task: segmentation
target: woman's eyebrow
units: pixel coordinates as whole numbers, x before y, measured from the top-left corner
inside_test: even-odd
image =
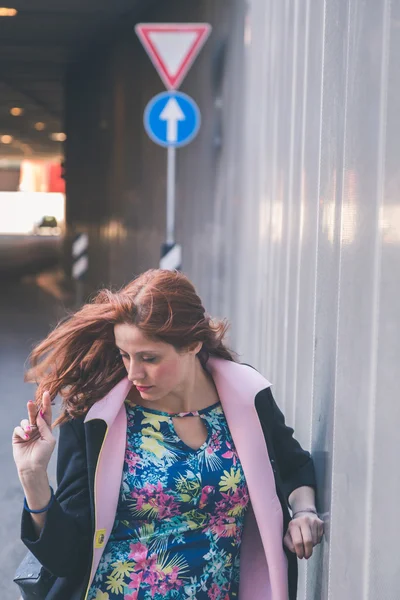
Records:
[[[142,351],[136,352],[136,355],[151,354],[157,354],[157,351],[153,350],[144,350]],[[122,352],[127,353],[126,351],[121,348],[116,344],[116,348],[118,349]]]

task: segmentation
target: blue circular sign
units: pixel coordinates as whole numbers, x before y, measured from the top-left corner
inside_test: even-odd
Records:
[[[200,110],[194,100],[184,93],[175,91],[167,91],[159,94],[152,98],[146,107],[144,114],[144,126],[147,133],[154,142],[164,147],[178,147],[183,146],[192,141],[199,131],[201,120]]]

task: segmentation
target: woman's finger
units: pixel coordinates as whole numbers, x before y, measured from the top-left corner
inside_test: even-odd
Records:
[[[314,521],[311,526],[312,541],[314,547],[315,546],[319,543],[320,539],[319,532],[319,528],[318,521]]]
[[[32,426],[36,426],[36,417],[38,410],[36,404],[36,403],[31,400],[27,403],[27,407],[29,423]]]
[[[16,426],[13,432],[13,442],[15,443],[19,443],[28,441],[30,438],[29,432],[27,432],[20,426]]]
[[[44,440],[51,443],[55,443],[55,439],[52,432],[51,425],[49,425],[43,415],[42,411],[39,411],[37,418],[38,433],[41,437]]]
[[[41,409],[43,417],[47,424],[50,426],[52,422],[52,418],[51,397],[49,391],[45,391],[42,396],[42,405]]]
[[[31,429],[31,427],[28,419],[23,419],[20,424],[21,428],[25,431],[30,431]]]
[[[321,519],[318,523],[318,543],[320,543],[322,539],[324,532],[324,523]]]
[[[307,520],[303,520],[301,524],[300,529],[302,537],[304,552],[304,558],[309,559],[313,552],[313,546],[314,548],[312,529],[310,524]]]
[[[302,559],[304,556],[304,549],[302,533],[299,525],[292,521],[290,524],[290,535],[298,558]]]
[[[295,553],[295,548],[292,541],[289,530],[288,530],[284,538],[284,543],[289,550],[290,551],[294,553]]]

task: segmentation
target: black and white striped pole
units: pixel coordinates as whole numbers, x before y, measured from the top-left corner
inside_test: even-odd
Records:
[[[78,307],[83,303],[83,294],[84,282],[88,269],[89,264],[88,255],[89,238],[87,233],[81,233],[76,236],[72,244],[72,256],[73,260],[72,267],[72,277],[76,282],[76,303]]]
[[[160,269],[173,270],[182,270],[182,246],[173,242],[168,243],[163,244],[161,250]]]

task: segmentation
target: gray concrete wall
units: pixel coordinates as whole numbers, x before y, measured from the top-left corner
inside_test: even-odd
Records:
[[[394,600],[400,592],[400,572],[395,552],[399,531],[395,516],[400,483],[395,462],[399,452],[397,372],[400,353],[398,296],[400,288],[399,121],[397,108],[400,100],[399,72],[399,1],[371,0],[282,1],[252,0],[249,4],[246,56],[246,138],[243,165],[244,196],[235,218],[241,223],[235,246],[238,260],[234,293],[241,296],[233,315],[236,346],[274,382],[274,392],[303,445],[312,448],[321,487],[320,508],[326,520],[326,539],[311,561],[301,564],[299,598],[310,600]]]

